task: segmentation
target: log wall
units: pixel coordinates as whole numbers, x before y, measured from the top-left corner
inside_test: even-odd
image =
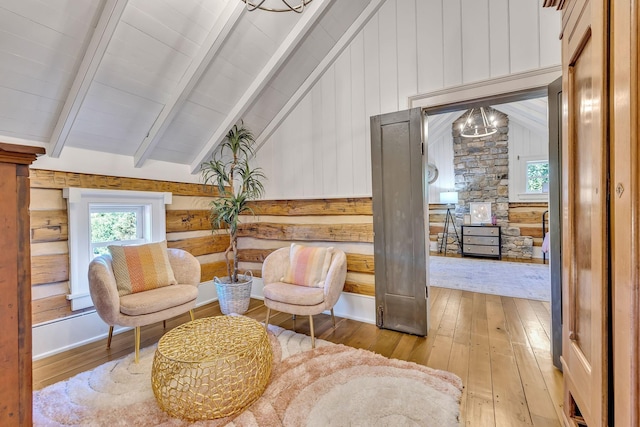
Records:
[[[166,207],[166,227],[168,246],[186,250],[198,258],[202,267],[201,281],[209,281],[215,276],[226,276],[226,270],[223,253],[228,244],[228,237],[221,230],[212,234],[209,222],[209,205],[215,194],[205,191],[202,185],[48,171],[33,169],[31,173],[31,226],[33,323],[37,324],[72,314],[66,296],[69,292],[68,222],[66,201],[62,196],[62,189],[71,186],[128,190],[168,191],[173,193],[173,202]],[[262,262],[269,253],[292,242],[302,242],[312,245],[332,246],[344,250],[347,255],[348,270],[345,292],[374,296],[373,223],[371,198],[342,198],[335,199],[259,201],[252,206],[256,216],[244,215],[239,230],[239,253],[241,270],[249,269],[260,278]],[[538,218],[546,207],[539,204],[519,204],[510,209],[510,219],[532,235],[539,246],[543,241]],[[434,204],[430,206],[430,238],[437,241],[437,233],[442,231],[446,206]]]
[[[31,189],[31,218],[30,231],[32,255],[32,303],[33,325],[71,315],[70,302],[65,298],[69,291],[69,262],[67,205],[61,191],[68,187],[169,192],[173,193],[173,203],[166,206],[168,246],[185,249],[198,258],[202,266],[202,281],[210,280],[214,275],[226,275],[222,253],[226,247],[228,239],[225,235],[212,235],[208,220],[208,208],[211,198],[217,193],[208,191],[203,185],[95,175],[31,169],[30,173]]]
[[[508,226],[520,228],[520,236],[529,236],[533,238],[533,245],[538,247],[542,245],[544,235],[542,231],[542,215],[544,211],[548,210],[548,203],[534,202],[530,203],[514,202],[509,203]],[[430,221],[429,232],[430,242],[438,242],[438,234],[443,232],[447,206],[446,204],[429,204],[429,219]],[[459,234],[461,226],[457,225]],[[452,211],[453,216],[455,221],[455,212]]]

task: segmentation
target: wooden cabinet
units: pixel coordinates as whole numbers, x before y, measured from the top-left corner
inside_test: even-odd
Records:
[[[477,256],[484,257],[501,258],[501,228],[498,226],[484,226],[462,225],[462,256]]]
[[[29,166],[35,159],[37,154],[43,154],[45,149],[38,147],[29,147],[0,143],[0,230],[0,300],[0,322],[2,329],[0,336],[0,376],[4,385],[0,388],[0,426],[31,426],[32,412],[31,289],[29,199],[30,192],[29,177]]]

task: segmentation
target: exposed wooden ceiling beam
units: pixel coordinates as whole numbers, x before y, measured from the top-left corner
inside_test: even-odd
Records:
[[[384,3],[387,0],[372,0],[368,5],[318,65],[274,118],[260,134],[256,139],[256,152],[261,148],[268,139],[282,123],[299,103],[321,78],[327,70],[337,59],[344,50],[364,27]]]
[[[51,157],[58,158],[65,144],[69,134],[99,66],[115,31],[118,23],[127,4],[128,0],[105,0],[101,14],[77,72],[49,142],[48,153]]]
[[[163,135],[206,70],[209,64],[213,60],[236,25],[246,8],[243,2],[229,2],[224,9],[183,76],[177,85],[171,97],[152,126],[148,134],[138,148],[134,156],[134,167],[142,167],[160,141]]]
[[[276,51],[239,100],[230,111],[217,129],[195,158],[190,167],[192,173],[196,173],[200,170],[200,166],[213,152],[232,126],[244,115],[281,67],[306,36],[316,22],[331,3],[331,0],[316,0],[307,7],[298,22]]]

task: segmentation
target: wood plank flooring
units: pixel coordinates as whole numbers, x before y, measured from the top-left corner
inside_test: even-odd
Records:
[[[461,403],[462,425],[507,427],[526,426],[559,426],[563,392],[561,372],[553,367],[550,351],[550,305],[543,302],[431,287],[431,330],[426,338],[380,329],[373,325],[337,317],[337,328],[333,330],[330,315],[319,315],[314,317],[316,336],[332,342],[370,350],[388,357],[411,361],[438,369],[450,370],[461,377],[465,386]],[[38,389],[127,354],[133,351],[133,332],[129,331],[114,337],[110,351],[105,348],[106,339],[34,362],[33,367],[34,389]],[[290,315],[279,313],[272,316],[271,323],[309,335],[309,324],[306,318],[292,319]],[[165,331],[161,323],[142,328],[141,348],[155,343]],[[266,309],[260,300],[252,300],[247,316],[263,321],[266,315]],[[218,304],[214,303],[196,309],[196,318],[220,315]],[[167,322],[167,330],[189,320],[188,314]]]

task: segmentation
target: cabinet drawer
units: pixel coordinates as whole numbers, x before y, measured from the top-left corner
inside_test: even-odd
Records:
[[[500,254],[500,249],[498,246],[494,246],[472,245],[464,244],[464,254],[474,255],[472,254],[499,256]]]
[[[497,236],[493,237],[483,236],[469,236],[465,234],[463,241],[464,244],[479,245],[499,245],[500,240]]]
[[[466,236],[499,236],[499,227],[489,227],[485,226],[483,227],[464,227],[463,234]]]

